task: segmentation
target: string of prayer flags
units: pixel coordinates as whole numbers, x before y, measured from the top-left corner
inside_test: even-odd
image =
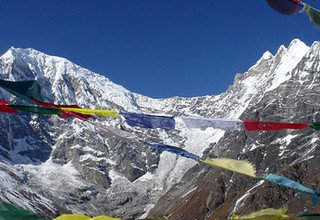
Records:
[[[269,174],[261,178],[263,179],[270,182],[275,183],[275,184],[287,187],[303,193],[309,195],[312,200],[314,205],[320,204],[319,196],[320,194],[317,192],[309,188],[308,188],[297,182],[282,176],[277,175],[272,173],[269,173]]]
[[[249,121],[242,121],[238,119],[219,119],[215,118],[195,117],[192,116],[188,117],[183,117],[163,116],[135,113],[119,112],[124,117],[126,121],[129,126],[135,126],[143,128],[152,128],[150,129],[161,128],[167,130],[171,130],[175,129],[176,119],[180,119],[184,124],[187,128],[191,129],[198,128],[203,129],[210,128],[219,129],[227,131],[231,131],[238,130],[243,123],[243,127],[248,131],[274,130],[293,129],[302,129],[310,127],[316,130],[320,130],[320,123],[316,122],[310,123],[300,123],[278,122],[271,122]]]
[[[86,215],[82,214],[64,214],[58,217],[53,219],[54,220],[122,220],[119,218],[115,218],[108,216],[103,215],[94,217],[90,217]]]
[[[11,105],[3,101],[0,102],[0,112],[15,113],[17,109],[38,114],[56,114],[63,118],[75,117],[82,120],[86,120],[95,114],[108,117],[120,117],[118,112],[114,110],[87,109],[81,108],[77,105],[59,105],[42,101],[41,88],[39,84],[36,80],[18,81],[14,82],[10,81],[0,80],[0,86],[15,95],[28,101],[31,101],[45,108],[35,108],[20,106],[16,106],[16,109]],[[134,113],[124,112],[119,112],[125,118],[128,125],[133,126],[138,126],[144,128],[161,128],[167,130],[175,129],[175,117]],[[229,131],[236,130],[240,127],[242,121],[235,119],[219,119],[200,117],[177,117],[181,119],[187,128],[196,128],[205,129],[210,127]],[[243,124],[245,129],[249,131],[266,130],[299,129],[310,127],[316,130],[320,130],[320,122],[314,122],[310,124],[304,123],[271,122],[248,121],[244,121]],[[298,0],[268,0],[268,4],[284,13],[297,13],[296,7],[305,6],[306,4],[301,2]]]
[[[298,13],[301,11],[305,11],[310,20],[317,26],[320,26],[320,12],[318,9],[314,8],[303,2],[299,0],[267,0],[268,5],[272,8],[280,13],[288,15],[290,15]]]
[[[200,157],[185,150],[181,148],[168,145],[162,144],[155,144],[147,142],[144,142],[146,145],[160,149],[161,151],[165,151],[173,153],[181,156],[195,160],[200,160]]]
[[[43,115],[47,114],[51,114],[57,115],[62,118],[66,119],[70,117],[74,117],[78,118],[82,120],[86,120],[87,118],[85,115],[84,117],[81,115],[75,114],[71,112],[63,111],[57,108],[50,108],[34,106],[30,106],[12,105],[8,104],[7,101],[3,100],[0,100],[0,112],[2,112],[14,114],[19,110],[30,113]]]
[[[209,157],[204,160],[200,159],[196,159],[198,162],[217,167],[227,170],[246,175],[257,179],[255,167],[249,162],[244,160],[237,160],[226,158],[209,158]],[[270,173],[264,177],[260,178],[262,179],[272,183],[290,188],[308,195],[312,199],[314,206],[320,204],[320,200],[319,199],[320,193],[306,187],[299,183],[289,179],[285,177]]]
[[[278,122],[269,122],[251,121],[244,121],[243,124],[244,124],[244,128],[249,131],[266,130],[274,130],[293,129],[301,129],[306,128],[310,126],[310,124],[302,123],[296,123]]]
[[[10,81],[0,80],[0,86],[7,91],[16,96],[29,102],[33,102],[41,106],[46,107],[54,107],[52,108],[61,107],[69,107],[80,108],[79,106],[73,105],[57,105],[43,102],[38,100],[43,100],[41,93],[41,88],[39,84],[36,80],[20,81]],[[76,113],[66,111],[62,111],[58,114],[60,117],[65,119],[70,117],[74,117],[78,118],[82,120],[86,120],[92,116],[83,115]],[[20,110],[23,110],[38,114],[57,114],[57,112],[51,112],[47,109],[42,110],[38,109],[25,108],[21,106]],[[17,113],[15,109],[7,105],[8,103],[2,100],[0,104],[0,112]]]
[[[211,166],[218,167],[227,170],[246,175],[257,179],[255,167],[249,162],[245,160],[237,160],[226,158],[207,158],[204,160],[200,158],[196,155],[190,153],[180,148],[162,144],[153,144],[143,141],[146,144],[150,146],[159,148],[166,151],[182,156],[196,160],[201,163]],[[320,194],[313,190],[306,187],[299,183],[282,176],[276,175],[271,173],[260,179],[262,179],[275,184],[284,186],[306,194],[310,196],[312,200],[314,205],[320,204],[319,198],[318,197]]]
[[[143,128],[153,128],[151,129],[161,128],[166,130],[170,130],[175,129],[175,122],[174,117],[170,116],[163,116],[153,115],[143,114],[124,112],[120,112],[121,115],[125,118],[128,125],[133,126],[137,126]]]
[[[218,129],[227,130],[236,130],[241,126],[241,121],[236,119],[235,120],[231,119],[216,119],[200,117],[181,117],[165,116],[145,114],[138,113],[120,112],[120,114],[124,117],[126,121],[129,126],[135,126],[143,128],[152,128],[150,129],[161,128],[167,130],[171,130],[175,129],[176,122],[175,119],[181,119],[184,124],[185,124],[187,128],[196,128],[205,129],[211,127]]]
[[[242,121],[238,119],[219,119],[215,118],[195,117],[183,117],[163,116],[143,114],[133,113],[120,112],[120,114],[124,116],[128,125],[131,126],[136,126],[144,128],[152,128],[150,129],[161,128],[167,130],[175,129],[176,122],[175,119],[180,119],[184,124],[187,128],[191,129],[198,128],[203,129],[210,128],[219,129],[227,131],[231,131],[238,130],[243,123],[243,127],[248,131],[276,130],[293,129],[298,129],[298,130],[310,127],[316,130],[320,130],[320,122],[306,123],[273,122],[249,121]]]
[[[120,117],[120,114],[124,116],[129,126],[138,126],[144,128],[152,128],[150,129],[161,128],[167,130],[175,129],[175,118],[172,116],[163,116],[143,114],[122,112],[119,113],[115,110],[91,109],[82,108],[77,105],[66,105],[64,104],[60,105],[39,101],[33,98],[29,99],[41,106],[31,106],[13,105],[9,104],[4,100],[0,100],[0,112],[9,113],[16,113],[16,110],[20,110],[30,112],[36,114],[55,114],[65,119],[70,117],[74,117],[83,120],[90,118],[95,114],[107,117]],[[304,123],[273,122],[247,121],[243,121],[236,119],[219,119],[196,117],[179,117],[188,129],[197,128],[205,129],[210,127],[229,131],[238,130],[242,122],[244,128],[248,131],[274,130],[293,129],[303,129],[309,127],[320,131],[320,122]]]
[[[259,211],[253,212],[249,214],[245,215],[240,215],[232,214],[230,219],[233,220],[268,220],[266,219],[277,220],[287,219],[290,217],[285,213],[287,212],[287,208],[282,208],[276,209],[272,208],[264,209]]]
[[[30,98],[32,97],[38,100],[43,100],[41,93],[41,88],[39,84],[36,80],[20,81],[10,81],[0,80],[0,87],[4,89],[10,93],[16,96],[29,102],[31,102],[31,100]]]
[[[231,131],[239,129],[241,125],[242,121],[237,119],[216,119],[212,118],[196,117],[179,117],[184,123],[186,126],[186,127],[190,129],[195,128],[205,129],[211,127],[211,128],[220,129],[228,131]]]
[[[249,162],[245,160],[237,160],[226,158],[207,158],[204,160],[200,159],[199,162],[212,166],[218,167],[224,169],[242,174],[255,178],[256,176],[256,171],[254,166]]]
[[[61,115],[61,113],[59,109],[55,108],[49,108],[34,106],[30,106],[14,105],[8,104],[7,101],[3,100],[0,100],[0,110],[1,112],[12,113],[12,114],[16,113],[17,110],[19,110],[36,114],[42,114],[40,115],[48,114],[52,114]]]
[[[39,108],[32,109],[28,107],[18,106],[21,110],[23,110],[38,114],[57,114],[56,112],[57,110],[50,111],[49,108],[58,108],[56,109],[62,108],[59,114],[63,118],[74,117],[78,118],[82,120],[85,120],[92,116],[92,114],[96,114],[109,117],[118,117],[120,116],[116,111],[112,110],[104,110],[82,109],[76,105],[57,105],[49,103],[42,102],[43,99],[41,95],[41,88],[39,84],[36,80],[20,81],[13,82],[11,81],[0,80],[0,87],[1,87],[9,92],[14,95],[29,102],[33,102],[43,107],[48,107],[43,109]],[[7,106],[7,108],[2,105],[2,109],[9,113],[14,113],[12,110],[11,112]]]
[[[10,105],[3,101],[0,104],[0,112],[11,113],[16,113],[16,109],[37,114],[55,114],[62,118],[66,119],[70,117],[74,117],[82,120],[86,120],[90,118],[94,118],[93,114],[109,117],[120,117],[118,112],[114,110],[84,109],[76,105],[55,104],[41,101],[42,99],[40,86],[37,81],[33,80],[15,82],[0,80],[0,86],[10,92],[26,100],[31,101],[43,107],[19,106]],[[167,130],[175,129],[175,117],[171,116],[164,116],[143,114],[124,112],[119,112],[125,118],[128,125],[133,126],[138,126],[144,128],[161,128]],[[205,129],[209,127],[230,131],[236,130],[241,126],[241,121],[237,119],[219,119],[199,117],[179,117],[188,128],[196,128]],[[276,122],[243,121],[244,127],[247,131],[266,130],[298,129],[310,127],[316,130],[320,130],[320,123],[315,122],[311,124]]]
[[[58,107],[51,107],[33,106],[29,106],[15,105],[9,104],[4,100],[0,100],[0,112],[13,113],[11,114],[16,113],[16,110],[19,110],[32,113],[35,114],[45,115],[46,114],[54,114],[60,116],[60,117],[65,119],[70,117],[74,117],[78,118],[82,120],[85,120],[92,116],[93,114],[97,114],[108,117],[119,117],[120,115],[114,110],[103,110],[89,109],[79,108],[78,106],[74,107],[59,107],[59,105],[57,105],[51,104]],[[64,106],[70,106],[68,105],[61,105]],[[70,105],[73,106],[75,105]]]

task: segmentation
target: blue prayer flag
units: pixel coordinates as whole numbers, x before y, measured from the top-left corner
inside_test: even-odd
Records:
[[[168,130],[171,130],[175,128],[175,122],[174,117],[170,116],[158,116],[154,115],[142,114],[134,113],[120,112],[120,114],[124,116],[128,125],[132,126],[136,126],[144,128],[160,128]]]
[[[311,198],[312,200],[314,205],[320,204],[319,203],[318,193],[311,189],[306,187],[299,183],[289,179],[285,177],[270,173],[267,176],[263,177],[263,179],[276,184],[283,186],[285,186],[303,193],[308,194]]]
[[[172,146],[163,144],[154,144],[146,142],[143,142],[146,144],[152,147],[155,147],[163,151],[167,151],[181,156],[195,160],[199,160],[200,158],[200,157],[185,150],[184,149]]]

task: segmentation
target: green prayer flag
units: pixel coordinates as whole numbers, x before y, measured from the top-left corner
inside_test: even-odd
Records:
[[[30,106],[12,105],[8,105],[11,107],[17,110],[19,110],[36,114],[44,115],[47,114],[51,114],[60,115],[62,114],[61,109],[57,108],[50,108],[34,106]]]
[[[320,130],[320,122],[314,122],[313,123],[312,122],[310,126],[312,129],[319,130]]]
[[[29,211],[21,208],[18,208],[8,203],[2,201],[1,203],[0,201],[0,219],[3,220],[47,220],[47,218],[40,217]]]
[[[316,26],[320,26],[320,11],[312,7],[307,4],[306,5],[305,3],[303,8],[306,12],[306,13],[312,22],[314,22]]]

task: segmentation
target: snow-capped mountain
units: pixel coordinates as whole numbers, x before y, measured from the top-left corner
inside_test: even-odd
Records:
[[[195,129],[187,129],[181,125],[177,130],[168,132],[160,129],[149,130],[129,127],[120,119],[97,118],[96,122],[84,122],[77,119],[64,120],[54,116],[41,116],[25,114],[10,115],[1,113],[0,170],[0,199],[12,203],[40,214],[52,217],[69,212],[96,215],[105,214],[126,219],[136,219],[140,217],[166,215],[170,215],[172,219],[187,219],[191,217],[202,219],[210,219],[214,216],[227,216],[231,211],[242,212],[266,206],[269,198],[275,204],[288,204],[291,209],[295,211],[305,208],[305,200],[302,195],[300,202],[293,206],[290,202],[295,192],[272,186],[223,171],[199,165],[194,161],[165,152],[161,153],[148,147],[114,137],[105,129],[110,126],[129,131],[145,139],[181,147],[200,156],[204,153],[235,158],[245,158],[253,162],[259,171],[273,170],[287,175],[316,188],[317,158],[316,154],[318,140],[317,133],[307,129],[302,131],[262,132],[246,132],[242,129],[235,132],[226,132],[210,128],[205,130]],[[11,48],[0,58],[0,79],[15,81],[35,79],[39,81],[45,101],[58,103],[77,104],[82,107],[121,110],[146,113],[158,113],[177,116],[191,115],[218,118],[230,118],[308,122],[318,119],[317,103],[319,79],[320,42],[315,42],[310,48],[296,38],[288,47],[281,46],[275,55],[267,51],[245,74],[237,74],[233,85],[222,95],[187,98],[174,97],[167,99],[155,99],[131,92],[102,76],[92,72],[62,58],[50,56],[35,50]],[[20,100],[1,89],[0,98],[16,102]],[[260,201],[249,206],[249,200]],[[268,195],[266,189],[270,190],[274,196]]]

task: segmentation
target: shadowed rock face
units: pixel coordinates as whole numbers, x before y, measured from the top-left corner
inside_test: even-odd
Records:
[[[0,199],[12,203],[40,214],[52,217],[69,212],[96,215],[106,214],[125,219],[136,219],[151,208],[149,217],[170,215],[169,219],[203,219],[226,218],[232,211],[241,214],[262,208],[288,206],[290,211],[295,212],[311,207],[309,199],[303,195],[286,189],[229,172],[201,165],[191,160],[167,153],[160,153],[154,149],[114,136],[103,128],[110,126],[131,132],[146,140],[178,146],[202,157],[202,152],[211,156],[247,159],[254,163],[260,175],[267,171],[281,174],[316,189],[320,178],[317,169],[318,134],[310,129],[298,131],[247,132],[242,129],[232,132],[223,133],[214,129],[200,130],[183,129],[166,132],[160,129],[149,130],[129,127],[120,119],[110,119],[98,117],[94,124],[73,119],[64,120],[54,116],[37,116],[26,114],[17,115],[0,115],[0,133],[2,138],[0,144],[1,172],[6,178],[0,180]],[[282,45],[274,56],[267,52],[246,73],[237,75],[233,85],[222,95],[187,98],[154,99],[133,93],[103,77],[59,57],[52,57],[31,49],[18,49],[12,48],[0,58],[0,78],[13,81],[37,79],[42,87],[42,94],[47,102],[70,104],[91,108],[114,109],[133,112],[156,113],[179,116],[191,115],[218,118],[234,118],[269,121],[287,121],[304,122],[319,121],[318,109],[319,79],[319,43],[315,43],[309,48],[298,40],[294,40],[287,49]],[[21,101],[0,89],[0,98],[16,103]]]

